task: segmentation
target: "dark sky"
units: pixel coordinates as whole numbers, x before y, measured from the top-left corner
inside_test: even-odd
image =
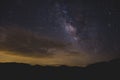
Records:
[[[119,38],[120,32],[120,4],[119,6],[120,1],[118,0],[43,0],[45,1],[37,0],[1,0],[0,5],[0,44],[1,55],[2,57],[3,53],[2,51],[6,51],[6,55],[4,59],[1,59],[1,62],[11,61],[15,61],[22,62],[20,58],[12,60],[11,58],[6,57],[6,56],[11,55],[23,56],[24,57],[25,56],[29,58],[33,58],[38,60],[37,63],[28,59],[26,61],[27,63],[36,64],[41,64],[39,65],[46,64],[55,64],[62,65],[62,64],[66,65],[79,66],[86,65],[94,62],[101,61],[109,60],[111,59],[120,57],[120,36]]]

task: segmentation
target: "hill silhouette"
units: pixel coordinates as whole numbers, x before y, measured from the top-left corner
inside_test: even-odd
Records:
[[[0,63],[0,80],[120,80],[120,59],[115,59],[117,60],[113,60],[108,62],[102,62],[94,64],[88,65],[89,66],[82,68],[84,67],[73,67],[63,66],[65,65],[57,67],[53,66],[43,66],[35,65],[33,66],[28,64],[18,63]]]

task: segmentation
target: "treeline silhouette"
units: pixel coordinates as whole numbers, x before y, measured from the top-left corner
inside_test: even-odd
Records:
[[[57,67],[53,66],[43,66],[35,65],[33,66],[28,64],[18,63],[0,63],[0,80],[120,80],[120,59],[115,59],[117,60],[113,60],[108,62],[102,62],[94,64],[89,65],[89,66],[82,68],[84,67],[73,67],[63,66],[65,65]]]

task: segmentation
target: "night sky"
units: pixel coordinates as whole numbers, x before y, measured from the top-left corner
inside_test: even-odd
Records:
[[[46,65],[53,65],[53,66],[57,65],[80,66],[85,66],[92,63],[111,60],[112,59],[120,58],[120,4],[119,6],[120,2],[119,0],[42,0],[1,0],[0,3],[0,62],[16,62],[33,64]]]

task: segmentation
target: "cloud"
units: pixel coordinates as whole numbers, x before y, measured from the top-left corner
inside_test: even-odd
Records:
[[[47,38],[43,36],[38,35],[30,31],[23,28],[11,26],[7,26],[9,27],[0,27],[0,32],[1,30],[0,37],[0,50],[10,51],[15,53],[17,55],[36,56],[45,56],[52,55],[55,50],[60,49],[65,49],[66,46],[67,45],[61,42],[58,42],[54,40]]]
[[[62,42],[58,42],[58,41],[47,38],[43,36],[38,35],[30,31],[20,27],[12,26],[9,26],[5,27],[0,27],[0,58],[0,62],[19,62],[32,64],[49,65],[67,65],[74,66],[85,65],[87,64],[89,60],[88,56],[85,55],[71,49],[70,46],[71,46],[70,44],[66,44]]]

